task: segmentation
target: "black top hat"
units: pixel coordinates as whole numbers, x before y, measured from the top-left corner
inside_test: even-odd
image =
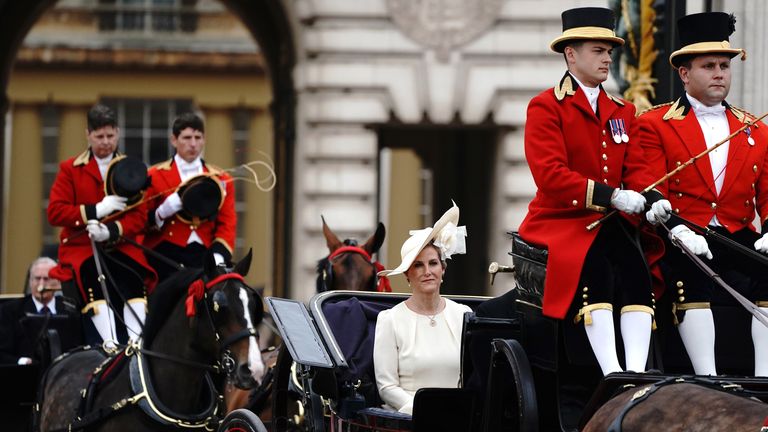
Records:
[[[202,174],[189,179],[179,188],[178,193],[182,202],[182,209],[178,214],[179,218],[188,223],[196,225],[202,222],[215,218],[222,205],[226,193],[218,176],[210,174]]]
[[[116,195],[127,198],[127,204],[131,205],[143,199],[144,191],[150,184],[146,164],[137,158],[124,155],[113,157],[107,169],[104,185],[104,191],[106,195]]]
[[[729,37],[735,30],[735,16],[722,12],[706,12],[686,16],[679,19],[677,25],[681,48],[671,54],[669,60],[673,67],[678,68],[685,59],[691,56],[707,54],[724,54],[733,57],[740,54],[743,61],[746,57],[745,49],[732,48],[729,42]]]
[[[616,36],[614,31],[615,21],[614,13],[611,9],[596,7],[583,7],[566,10],[562,14],[562,22],[563,34],[550,43],[550,47],[554,52],[562,53],[568,42],[574,40],[594,40],[605,41],[611,43],[615,46],[620,46],[624,44],[624,40]]]

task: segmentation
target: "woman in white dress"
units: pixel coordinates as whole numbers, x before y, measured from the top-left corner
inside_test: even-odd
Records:
[[[402,262],[396,269],[379,272],[380,277],[404,274],[412,290],[411,297],[390,309],[381,312],[377,320],[374,345],[374,367],[378,391],[386,407],[412,415],[414,395],[418,389],[428,387],[457,388],[459,379],[461,334],[463,314],[472,310],[467,306],[462,305],[440,296],[440,288],[446,268],[446,261],[452,254],[465,253],[466,227],[458,227],[459,209],[455,204],[431,227],[410,232],[411,237],[405,241],[401,249]]]

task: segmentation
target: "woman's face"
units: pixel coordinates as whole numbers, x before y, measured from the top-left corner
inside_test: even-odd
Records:
[[[430,245],[424,248],[419,254],[406,272],[405,275],[411,287],[413,292],[429,293],[438,292],[444,275],[444,268],[440,260],[439,254],[435,247]]]

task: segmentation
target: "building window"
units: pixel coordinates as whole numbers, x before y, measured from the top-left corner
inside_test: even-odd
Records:
[[[176,32],[191,33],[196,31],[198,15],[196,9],[197,0],[98,0],[98,8],[99,30],[106,32],[118,31],[151,33],[155,32],[168,33]]]
[[[174,100],[118,99],[105,99],[101,102],[114,109],[117,113],[120,132],[119,148],[122,153],[142,159],[149,166],[169,159],[173,153],[173,149],[170,144],[171,126],[176,116],[185,112],[193,111],[192,100]]]
[[[42,163],[42,203],[43,221],[47,221],[47,208],[49,201],[49,192],[51,189],[58,172],[59,134],[59,115],[55,106],[51,105],[46,105],[41,108],[43,158]],[[43,225],[43,244],[45,250],[55,247],[59,244],[55,228],[46,222]]]

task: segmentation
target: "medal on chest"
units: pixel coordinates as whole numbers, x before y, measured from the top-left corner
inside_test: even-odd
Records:
[[[748,138],[747,137],[747,141],[751,147],[755,145],[755,141],[753,137],[752,136],[752,132],[750,127],[745,128],[745,132]]]
[[[620,144],[622,142],[626,143],[630,140],[627,131],[626,125],[623,119],[609,119],[609,126],[611,133],[613,139],[616,144]]]

